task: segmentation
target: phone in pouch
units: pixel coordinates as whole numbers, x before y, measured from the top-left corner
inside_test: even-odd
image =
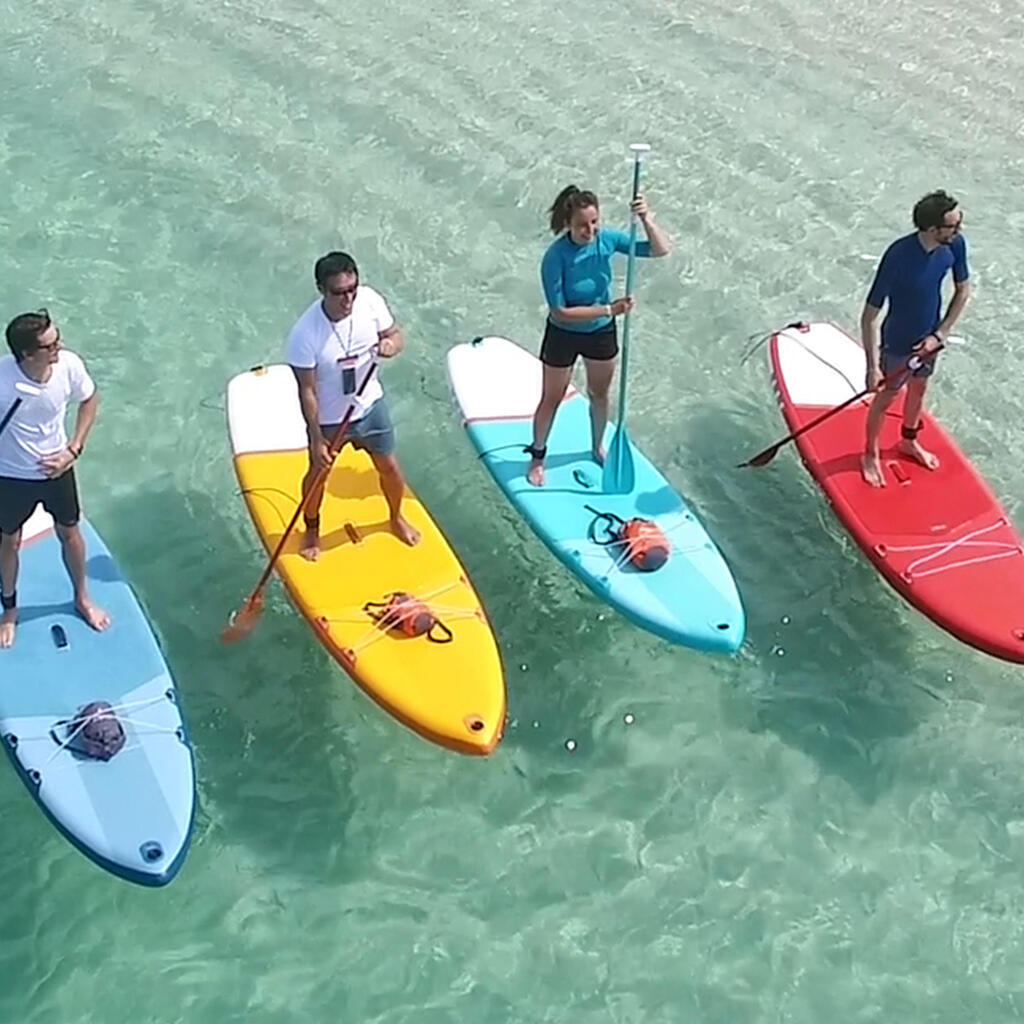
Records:
[[[339,361],[342,373],[342,394],[348,397],[356,393],[356,372],[357,360],[350,358],[344,358]]]

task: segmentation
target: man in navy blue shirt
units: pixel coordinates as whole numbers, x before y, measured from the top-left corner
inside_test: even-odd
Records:
[[[970,290],[966,243],[961,231],[963,216],[955,198],[941,190],[927,194],[915,205],[912,216],[916,230],[892,243],[883,254],[861,316],[861,335],[867,358],[867,387],[876,391],[867,420],[866,447],[862,460],[862,474],[867,483],[878,488],[886,485],[879,453],[879,436],[885,412],[902,388],[907,383],[900,451],[933,471],[939,465],[938,458],[918,442],[921,415],[928,378],[934,370],[935,356],[927,359],[908,376],[901,373],[911,355],[932,353],[943,343],[967,304]],[[954,287],[952,301],[942,315],[942,282],[952,268]],[[879,341],[877,322],[886,301],[888,306]],[[897,375],[881,388],[884,379]]]

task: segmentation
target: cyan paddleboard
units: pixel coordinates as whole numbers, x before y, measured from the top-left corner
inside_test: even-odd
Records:
[[[590,455],[589,407],[586,398],[571,388],[559,409],[548,444],[545,487],[534,487],[525,479],[530,459],[523,448],[531,442],[532,418],[541,393],[541,364],[532,354],[505,338],[486,337],[452,347],[447,356],[448,374],[470,440],[504,494],[553,553],[597,595],[636,624],[669,641],[706,651],[733,652],[744,642],[746,616],[728,564],[689,505],[638,448],[631,446],[635,467],[635,487],[627,494],[612,494],[602,491],[602,470]],[[624,520],[638,517],[655,521],[672,545],[666,564],[649,573],[633,568],[615,546],[603,546],[604,529],[592,510],[612,513]]]
[[[49,516],[38,508],[24,528],[18,591],[20,617],[14,647],[0,651],[0,735],[5,750],[32,797],[55,827],[91,860],[119,877],[147,886],[161,886],[172,880],[186,857],[194,817],[195,787],[193,755],[173,680],[152,629],[130,585],[122,577],[104,542],[84,519],[81,525],[87,548],[88,583],[93,600],[111,614],[111,626],[102,634],[93,630],[74,612],[71,587]],[[124,746],[107,761],[84,757],[73,750],[74,738],[68,724],[83,706],[105,700],[113,709],[125,733]]]

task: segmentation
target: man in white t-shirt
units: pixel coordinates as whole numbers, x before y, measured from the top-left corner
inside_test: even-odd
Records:
[[[300,402],[309,438],[310,464],[302,486],[307,495],[318,473],[330,460],[329,444],[347,413],[352,411],[344,441],[367,452],[380,476],[381,488],[389,506],[391,530],[399,539],[414,546],[421,535],[400,513],[405,486],[404,478],[395,453],[394,431],[381,385],[374,368],[375,360],[392,358],[404,348],[403,338],[383,298],[373,289],[359,283],[358,268],[349,254],[333,251],[318,259],[313,275],[321,297],[310,306],[292,328],[288,341],[288,360],[297,378]],[[316,560],[320,552],[320,510],[325,485],[321,478],[304,509],[305,531],[301,554],[309,560]]]
[[[76,610],[94,629],[105,630],[110,622],[108,614],[93,603],[87,591],[85,543],[79,526],[80,508],[73,465],[80,456],[96,415],[98,401],[95,386],[79,356],[61,348],[61,335],[46,310],[16,316],[6,327],[6,340],[12,354],[0,358],[0,574],[2,609],[0,620],[0,649],[13,645],[18,615],[16,593],[22,527],[39,503],[52,516],[65,563],[72,580]],[[69,401],[79,402],[75,430],[69,442],[64,421]]]

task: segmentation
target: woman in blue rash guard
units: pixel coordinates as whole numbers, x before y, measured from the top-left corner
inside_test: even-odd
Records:
[[[614,372],[618,346],[615,318],[634,308],[632,296],[610,300],[612,254],[629,252],[629,233],[601,225],[598,196],[571,184],[560,192],[549,211],[551,231],[558,236],[545,252],[541,265],[541,279],[549,310],[540,355],[543,366],[543,394],[534,416],[528,480],[535,486],[543,486],[547,441],[556,411],[567,389],[577,357],[583,357],[590,408],[592,452],[596,461],[602,464],[605,454],[602,442],[608,418],[608,395]],[[630,206],[643,225],[648,240],[635,243],[637,257],[660,257],[670,252],[670,240],[655,223],[644,197],[639,194]]]

